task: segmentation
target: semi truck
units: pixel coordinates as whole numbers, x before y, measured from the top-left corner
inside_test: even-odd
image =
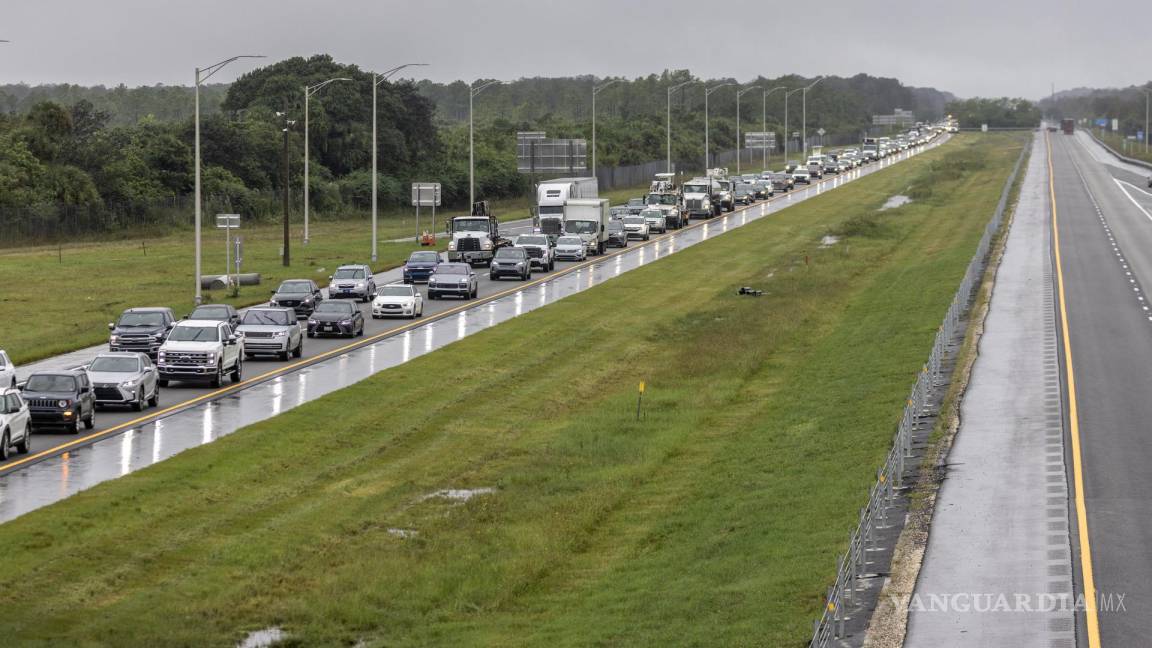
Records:
[[[573,178],[562,178],[541,182],[537,188],[537,203],[534,216],[534,225],[554,242],[557,237],[563,233],[563,225],[567,200],[598,198],[598,182],[596,177],[575,177]]]
[[[698,217],[709,218],[720,215],[721,207],[719,202],[714,202],[713,197],[719,190],[716,179],[709,177],[696,177],[682,185],[682,193],[684,212],[687,218]]]
[[[583,239],[587,255],[603,255],[607,246],[608,236],[608,224],[611,220],[609,200],[605,199],[593,198],[595,199],[569,199],[564,206],[563,234],[572,236],[577,235]]]
[[[1074,134],[1075,123],[1073,119],[1062,119],[1061,124],[1061,128],[1064,134],[1068,134],[1069,135]]]
[[[490,212],[487,201],[479,201],[473,205],[471,215],[449,218],[446,224],[446,232],[451,238],[448,247],[447,255],[449,261],[458,262],[490,264],[496,250],[511,243],[499,234],[499,222]]]

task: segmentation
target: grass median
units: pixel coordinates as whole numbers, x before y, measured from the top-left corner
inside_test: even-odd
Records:
[[[1023,142],[1017,135],[960,136],[947,146],[661,260],[180,456],[0,526],[0,601],[7,610],[0,632],[11,643],[103,645],[229,645],[256,628],[281,627],[297,645],[425,646],[802,645],[898,420],[903,404]],[[890,196],[907,192],[923,197],[896,210],[876,211]],[[435,494],[447,489],[487,489],[464,501]],[[638,382],[646,381],[642,419],[636,419]],[[745,284],[765,291],[759,298],[735,295]],[[828,234],[843,236],[835,245],[820,245]]]
[[[139,306],[170,306],[180,318],[192,309],[194,259],[192,229],[154,238],[69,243],[65,245],[0,250],[0,281],[5,287],[0,299],[5,315],[0,321],[0,344],[18,365],[108,341],[106,325],[127,308]],[[243,271],[262,273],[263,285],[243,288],[234,297],[221,290],[205,292],[205,300],[242,307],[265,301],[282,279],[310,278],[325,286],[330,273],[342,263],[368,262],[371,250],[370,222],[366,220],[317,221],[310,224],[310,245],[301,245],[302,225],[293,222],[291,234],[290,267],[281,265],[282,227],[277,224],[260,224],[237,231],[244,240]],[[414,243],[390,243],[386,241],[415,235],[415,220],[411,214],[405,220],[395,217],[380,220],[377,271],[399,266],[418,245]],[[223,273],[226,265],[224,231],[207,229],[202,234],[203,274]],[[495,212],[503,219],[527,218],[529,199],[516,199],[498,204]],[[422,210],[423,221],[443,239],[443,211],[432,224],[428,210]],[[605,196],[618,203],[642,191],[643,187],[610,192]]]

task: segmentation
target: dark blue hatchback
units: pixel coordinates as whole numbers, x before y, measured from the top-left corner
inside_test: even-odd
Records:
[[[429,277],[440,263],[440,257],[438,252],[432,251],[413,251],[403,267],[403,279],[404,283],[427,282]]]

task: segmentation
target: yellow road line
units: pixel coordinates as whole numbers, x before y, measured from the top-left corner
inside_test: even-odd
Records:
[[[1100,640],[1098,612],[1095,599],[1095,591],[1084,488],[1080,434],[1074,372],[1062,268],[1056,198],[1054,187],[1054,175],[1050,135],[1045,131],[1047,151],[1048,174],[1059,304],[1066,371],[1069,408],[1069,420],[1072,451],[1075,496],[1086,619],[1086,628],[1089,648],[1099,648]]]
[[[650,246],[685,231],[705,226],[720,219],[710,218],[640,243],[631,248],[623,248],[585,261],[539,279],[524,283],[479,299],[466,301],[445,311],[386,330],[311,357],[299,360],[229,386],[221,388],[104,430],[94,432],[32,455],[0,465],[0,473],[6,473],[20,466],[60,454],[71,448],[91,443],[102,437],[112,435],[207,401],[214,400],[228,393],[242,390],[264,381],[290,373],[300,368],[373,343],[423,325],[441,320],[464,311],[555,279],[630,251],[639,247]],[[789,197],[791,194],[781,194],[763,202],[743,207],[721,218],[730,217],[737,213]],[[838,178],[825,178],[807,187],[806,192]],[[896,161],[910,159],[910,153]],[[859,173],[851,179],[863,177],[863,173]],[[819,196],[819,192],[808,197]]]

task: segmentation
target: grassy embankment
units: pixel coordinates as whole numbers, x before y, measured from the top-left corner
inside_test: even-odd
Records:
[[[947,146],[677,254],[220,440],[0,526],[0,603],[6,611],[0,634],[13,644],[134,645],[229,645],[251,630],[280,625],[301,645],[409,646],[802,645],[901,411],[906,396],[1020,148],[1018,135],[960,136]],[[445,488],[494,488],[461,504],[427,495]],[[876,207],[897,192],[914,195],[917,202],[881,214]],[[636,385],[646,379],[645,420],[635,421]],[[766,290],[759,299],[734,295],[741,284]],[[838,245],[820,249],[820,238],[830,232],[846,235]]]
[[[1127,140],[1119,134],[1107,132],[1102,133],[1098,128],[1091,131],[1102,141],[1114,150],[1122,155],[1147,162],[1152,163],[1152,152],[1146,152],[1143,143],[1139,141]]]
[[[180,317],[192,309],[194,257],[191,230],[156,238],[67,244],[61,247],[53,246],[0,250],[0,306],[4,315],[0,320],[0,346],[19,364],[107,341],[107,324],[126,308],[136,306],[171,306]],[[244,306],[267,300],[270,290],[286,278],[312,278],[324,285],[332,270],[342,263],[369,261],[371,248],[371,234],[369,221],[319,221],[311,224],[311,244],[301,245],[302,226],[294,222],[291,234],[291,268],[281,265],[282,228],[274,224],[243,228],[240,234],[244,238],[243,271],[263,274],[263,286],[242,288],[238,297],[230,297],[223,290],[206,293],[206,300]],[[222,273],[225,267],[224,232],[206,229],[202,237],[204,274]],[[377,271],[400,265],[417,246],[413,243],[380,243]],[[415,234],[415,221],[410,213],[406,222],[396,218],[380,220],[379,241],[385,241]],[[528,217],[528,198],[493,205],[495,213],[504,220]],[[644,188],[607,192],[614,205],[640,193]],[[438,213],[436,232],[443,233],[443,220]],[[422,221],[431,224],[427,210],[422,210]]]

